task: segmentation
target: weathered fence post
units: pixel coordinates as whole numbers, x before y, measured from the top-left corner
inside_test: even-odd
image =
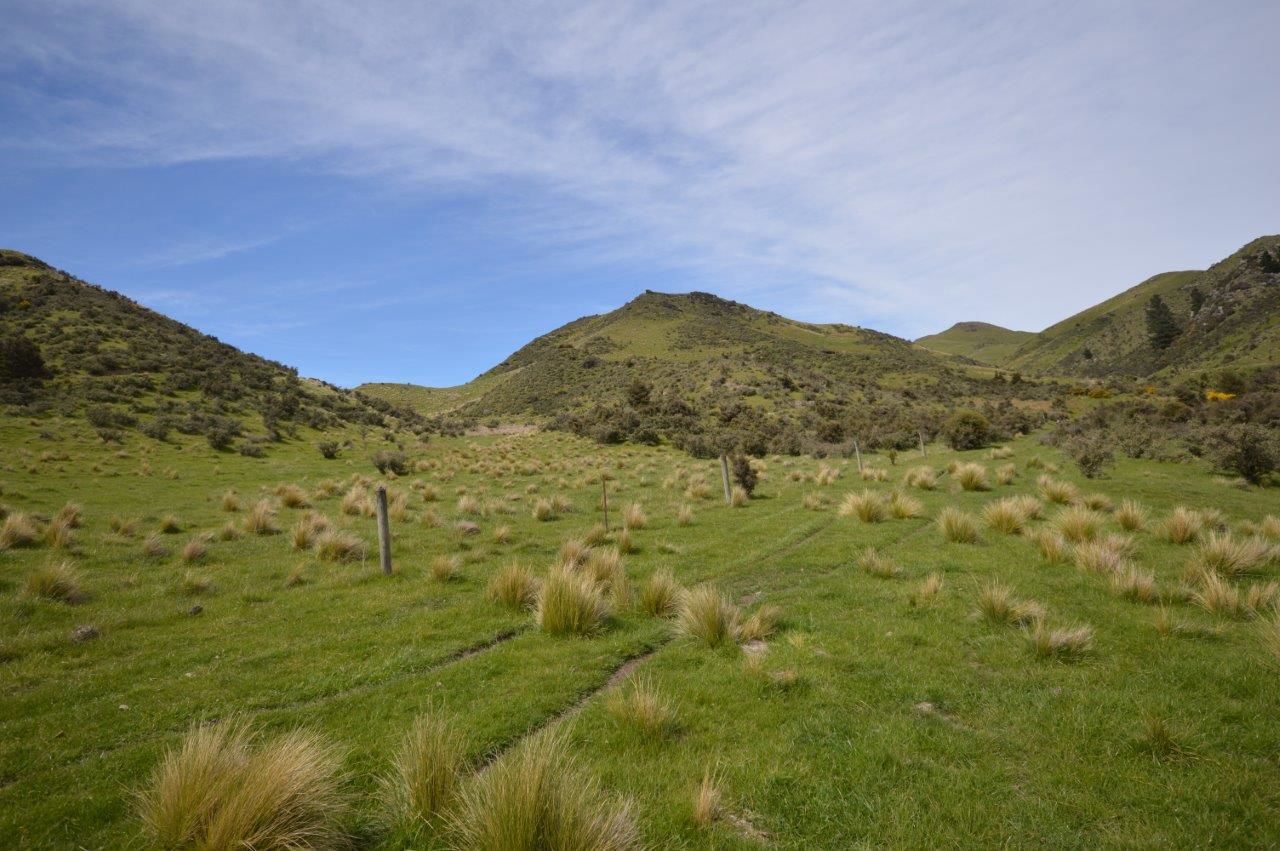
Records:
[[[383,573],[389,576],[392,572],[391,545],[388,515],[387,495],[385,485],[379,485],[376,490],[376,505],[379,541],[380,561]]]
[[[605,533],[609,532],[608,500],[607,485],[607,478],[602,474],[601,480],[602,486],[602,501]]]
[[[855,439],[853,442],[858,467],[860,475],[863,473],[863,465],[860,453],[859,442]]]
[[[728,460],[727,455],[722,455],[720,459],[721,463],[722,480],[726,504],[732,504],[732,499],[730,481]]]
[[[922,430],[918,430],[919,447],[923,457],[927,457],[927,454]]]

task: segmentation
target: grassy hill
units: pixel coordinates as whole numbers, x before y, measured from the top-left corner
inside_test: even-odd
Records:
[[[160,440],[172,433],[205,434],[222,449],[238,440],[245,452],[256,452],[301,428],[320,430],[351,425],[363,427],[426,426],[420,415],[317,381],[300,379],[295,369],[242,351],[140,305],[118,293],[82,281],[39,260],[16,251],[0,250],[0,377],[0,403],[29,414],[51,413],[89,420],[102,438],[117,441],[122,432],[135,429]]]
[[[983,363],[999,366],[1003,365],[1019,347],[1036,336],[1034,332],[1017,331],[984,322],[968,321],[957,323],[945,331],[919,338],[915,341],[916,345],[927,350],[965,357]]]
[[[918,428],[932,429],[941,413],[961,400],[1008,398],[1011,392],[982,380],[968,367],[887,334],[845,325],[803,323],[704,293],[666,294],[648,291],[610,314],[583,317],[529,343],[470,384],[448,390],[365,384],[362,391],[430,413],[448,412],[472,418],[540,418],[604,440],[669,438],[697,451],[714,451],[722,444],[744,441],[758,450],[790,451],[800,446],[859,439],[865,445],[913,444]],[[1016,392],[1034,397],[1047,391],[1029,385]]]
[[[1253,241],[1206,271],[1186,271],[1161,273],[1118,295],[1047,328],[1019,347],[1005,363],[1008,368],[1043,374],[1109,375],[1118,373],[1141,376],[1232,367],[1243,368],[1280,365],[1280,270],[1270,258],[1280,257],[1280,236],[1266,236]],[[1156,294],[1170,307],[1182,331],[1165,351],[1155,351],[1148,342],[1145,315],[1147,303]],[[1192,309],[1193,290],[1205,298],[1198,312]]]

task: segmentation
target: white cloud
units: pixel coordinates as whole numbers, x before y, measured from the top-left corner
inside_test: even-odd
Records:
[[[1280,6],[1264,3],[878,3],[837,0],[803,3],[349,3],[40,0],[0,36],[10,76],[34,67],[99,83],[58,101],[34,89],[27,93],[54,132],[0,137],[6,147],[68,161],[101,160],[148,164],[240,157],[286,158],[416,191],[465,186],[503,199],[512,224],[524,237],[598,260],[637,258],[695,267],[722,293],[807,318],[883,324],[912,335],[967,317],[1037,328],[1161,269],[1210,262],[1280,221],[1280,181],[1271,149],[1280,133],[1272,86],[1280,76]]]

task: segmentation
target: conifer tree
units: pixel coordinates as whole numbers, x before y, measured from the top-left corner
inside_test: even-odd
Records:
[[[1170,309],[1159,295],[1153,295],[1146,307],[1146,320],[1148,339],[1153,349],[1160,351],[1168,348],[1179,334],[1180,330]]]

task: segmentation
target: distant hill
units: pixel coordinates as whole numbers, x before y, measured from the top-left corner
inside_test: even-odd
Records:
[[[1186,271],[1161,273],[1118,295],[1047,328],[1022,345],[1002,365],[1029,373],[1092,376],[1119,374],[1143,376],[1218,369],[1228,367],[1245,369],[1280,365],[1280,235],[1257,238],[1206,271]],[[1145,310],[1152,297],[1158,295],[1169,307],[1180,330],[1168,349],[1156,350],[1148,341]],[[1204,302],[1194,311],[1193,297],[1197,291]]]
[[[135,428],[158,438],[174,431],[209,435],[211,443],[256,442],[265,444],[302,426],[322,430],[343,425],[426,428],[426,421],[413,411],[397,410],[387,402],[300,377],[290,367],[244,352],[142,306],[120,294],[77,279],[29,255],[0,248],[0,404],[10,411],[49,412],[88,418],[104,437]]]
[[[945,331],[919,338],[915,342],[917,346],[933,351],[965,357],[981,363],[1002,366],[1020,346],[1036,337],[1035,332],[1017,331],[984,322],[968,321],[957,323]]]
[[[803,323],[705,293],[669,294],[648,291],[613,312],[580,318],[529,343],[470,384],[444,390],[381,384],[361,386],[361,391],[424,411],[478,419],[534,417],[605,440],[671,438],[701,452],[718,443],[746,440],[756,448],[785,451],[799,444],[834,444],[857,438],[864,444],[914,443],[917,428],[933,429],[938,418],[961,400],[985,399],[994,402],[1017,393],[1042,396],[1048,389],[1028,385],[1015,392],[979,379],[973,369],[890,335],[848,325]]]

